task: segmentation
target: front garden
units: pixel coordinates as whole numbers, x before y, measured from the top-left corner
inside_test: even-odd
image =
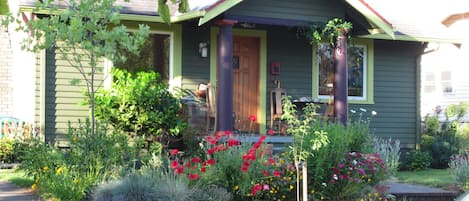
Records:
[[[110,88],[103,89],[96,75],[103,70],[97,63],[103,56],[114,61],[125,60],[127,55],[136,56],[149,31],[148,26],[143,25],[131,35],[119,24],[118,9],[114,9],[112,0],[70,1],[71,7],[77,6],[62,13],[47,5],[43,7],[59,14],[34,20],[19,28],[32,33],[25,45],[31,52],[54,47],[82,75],[82,79],[71,81],[76,85],[80,81],[86,81],[85,104],[90,106],[90,118],[70,123],[66,138],[66,146],[61,148],[40,136],[25,135],[25,130],[7,129],[9,135],[15,133],[12,137],[1,136],[0,161],[20,163],[19,169],[32,179],[31,187],[45,200],[79,201],[86,200],[107,201],[142,200],[171,201],[246,200],[393,200],[392,196],[387,194],[384,182],[400,168],[400,144],[398,140],[381,138],[372,134],[368,128],[374,112],[361,110],[345,124],[318,117],[315,105],[308,105],[298,112],[288,97],[284,97],[282,118],[287,124],[286,132],[292,139],[292,143],[285,146],[280,153],[273,153],[272,145],[267,143],[268,139],[277,132],[270,130],[264,134],[240,134],[229,130],[203,135],[195,128],[189,127],[179,95],[170,92],[168,84],[155,72],[129,72],[125,66],[118,66],[112,70],[113,81]],[[451,134],[430,135],[422,149],[431,147],[438,142],[442,143],[441,149],[430,154],[441,154],[437,161],[428,161],[428,152],[416,151],[406,157],[406,168],[414,170],[427,168],[428,164],[447,165],[455,172],[458,183],[467,190],[469,166],[466,153],[459,155],[461,148],[453,146],[456,141]],[[89,54],[78,54],[76,46],[80,48]],[[244,117],[255,123],[256,116]],[[29,127],[35,134],[41,131]],[[10,24],[14,22],[13,18],[8,18]],[[256,138],[253,142],[247,139]],[[29,136],[19,138],[14,136]]]

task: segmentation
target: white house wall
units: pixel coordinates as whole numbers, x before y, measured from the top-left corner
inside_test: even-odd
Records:
[[[469,34],[469,20],[459,21],[450,27],[451,31],[464,37],[464,42],[459,46],[452,44],[439,44],[431,43],[427,49],[432,52],[422,55],[422,70],[421,77],[422,81],[421,98],[421,115],[433,114],[436,106],[440,106],[444,110],[449,104],[458,104],[463,101],[469,103]],[[452,83],[453,93],[444,93],[441,87],[440,79],[442,71],[452,71]],[[435,73],[436,83],[436,89],[434,93],[425,93],[425,72],[431,72]],[[440,118],[444,118],[444,116],[440,116]],[[469,121],[469,117],[465,121]]]

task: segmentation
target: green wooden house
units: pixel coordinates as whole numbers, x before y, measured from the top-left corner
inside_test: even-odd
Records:
[[[219,129],[231,128],[244,130],[251,114],[256,116],[256,128],[259,133],[264,133],[271,128],[271,91],[277,88],[285,89],[287,94],[301,103],[311,101],[328,102],[331,98],[331,56],[324,44],[311,45],[307,39],[299,34],[302,28],[315,24],[323,24],[334,18],[340,18],[353,23],[352,38],[347,61],[348,67],[348,117],[363,115],[370,116],[372,110],[378,113],[372,119],[371,126],[375,134],[400,140],[404,147],[413,148],[418,142],[420,122],[419,101],[419,59],[429,38],[415,36],[401,32],[388,20],[364,0],[297,0],[293,1],[271,0],[235,0],[189,1],[191,11],[184,13],[173,12],[170,25],[165,24],[157,12],[157,2],[153,0],[133,0],[119,3],[123,6],[121,18],[123,23],[131,29],[146,23],[151,29],[150,42],[141,50],[152,56],[154,69],[162,74],[172,87],[179,87],[195,91],[200,83],[210,83],[216,87]],[[88,108],[76,104],[84,99],[79,86],[70,86],[69,79],[81,77],[75,70],[67,65],[54,50],[47,50],[37,57],[35,115],[36,122],[50,138],[67,131],[67,122],[85,118],[89,115]],[[34,0],[19,0],[19,11],[29,16],[34,6]],[[114,65],[104,60],[102,65],[108,69]]]

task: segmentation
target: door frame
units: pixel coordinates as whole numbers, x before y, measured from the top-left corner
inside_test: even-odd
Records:
[[[263,30],[255,30],[239,29],[233,28],[233,36],[243,36],[254,37],[259,38],[259,86],[259,111],[256,115],[258,120],[259,126],[259,131],[262,135],[266,133],[266,96],[267,90],[266,86],[267,74],[267,32]],[[216,84],[217,78],[217,61],[218,63],[217,50],[218,42],[217,38],[219,31],[219,27],[211,27],[210,38],[210,82]]]

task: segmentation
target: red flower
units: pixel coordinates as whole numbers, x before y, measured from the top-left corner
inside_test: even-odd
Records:
[[[259,142],[261,142],[261,143],[266,139],[266,135],[261,135],[259,138]]]
[[[176,160],[175,160],[171,162],[170,167],[174,169],[175,169],[179,166],[179,162]]]
[[[241,169],[242,172],[247,172],[249,167],[250,166],[242,166]]]
[[[173,150],[172,149],[170,153],[172,154],[170,155],[177,155],[179,151],[178,149],[174,149]]]
[[[264,176],[269,176],[269,174],[266,170],[262,170],[264,171],[262,172]]]
[[[231,135],[232,132],[230,130],[226,130],[225,133],[226,137],[227,136]]]
[[[210,159],[206,162],[210,165],[214,165],[216,163],[214,159],[212,158]]]
[[[182,166],[178,166],[175,170],[175,174],[182,174],[184,171],[184,167]]]
[[[216,150],[214,149],[216,148],[212,148],[208,150],[207,149],[207,153],[210,155],[214,154]]]
[[[271,129],[269,129],[268,132],[269,135],[274,135],[275,133],[275,131]]]
[[[272,166],[273,165],[275,164],[275,160],[273,158],[269,158],[269,162]]]
[[[195,157],[191,159],[191,162],[194,163],[200,163],[201,161],[201,159],[197,157]]]
[[[258,184],[256,184],[252,187],[251,192],[252,195],[256,195],[257,192],[261,190],[262,190],[262,185]]]
[[[232,138],[229,138],[228,141],[228,147],[237,146],[241,143],[237,140]]]
[[[280,177],[281,176],[281,172],[277,171],[273,171],[273,175],[276,177]]]
[[[212,145],[216,144],[217,140],[215,139],[211,136],[208,136],[204,139],[207,141]]]
[[[203,167],[199,170],[202,172],[206,172],[206,167]]]
[[[255,122],[257,118],[256,117],[255,115],[250,115],[248,118],[250,121]]]
[[[199,175],[195,173],[190,173],[192,174],[188,174],[188,179],[191,180],[196,180],[200,178],[200,176]]]

